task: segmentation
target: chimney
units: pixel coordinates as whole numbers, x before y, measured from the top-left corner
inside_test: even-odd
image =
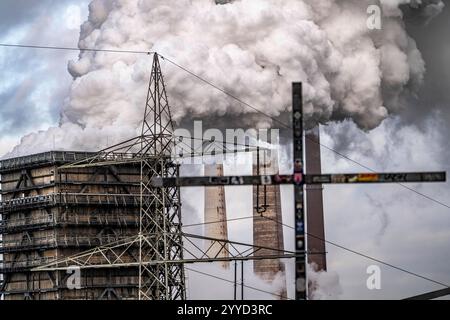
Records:
[[[253,224],[253,241],[254,245],[284,250],[281,199],[280,185],[269,185],[265,186],[253,186],[253,208],[254,215]],[[267,259],[265,260],[255,260],[253,263],[255,274],[267,281],[271,283],[279,272],[285,277],[285,267],[283,262],[279,259]],[[269,159],[264,156],[265,152],[259,151],[260,155],[259,168],[258,170],[258,160],[254,158],[253,175],[275,174],[279,172],[278,165],[278,154],[271,149],[271,155]],[[286,287],[286,283],[284,278],[284,285],[278,294],[280,299],[287,298]],[[254,256],[262,255],[273,254],[264,250],[260,250]],[[258,152],[254,155],[258,158]]]
[[[205,233],[206,237],[224,240],[228,239],[226,206],[225,195],[225,188],[222,186],[216,186],[214,187],[209,187],[205,188],[205,206],[204,211]],[[208,240],[205,240],[205,250],[209,249],[208,254],[210,256],[216,256],[220,258],[229,257],[228,249],[228,245],[224,249],[218,244]],[[205,176],[223,176],[223,164],[218,165],[214,164],[212,165],[205,165],[204,170]],[[220,263],[224,269],[229,269],[229,261],[224,261]]]
[[[322,185],[310,185],[306,187],[307,232],[313,236],[307,236],[307,241],[308,251],[313,254],[308,254],[308,262],[313,265],[315,271],[326,271],[327,267],[326,263],[325,242],[319,239],[325,239],[324,223]],[[320,134],[319,126],[317,126],[306,133],[305,138],[306,174],[321,174]]]

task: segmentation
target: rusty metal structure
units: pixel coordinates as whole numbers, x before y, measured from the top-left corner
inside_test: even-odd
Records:
[[[129,299],[137,296],[136,286],[138,279],[137,269],[94,270],[84,275],[80,290],[69,290],[64,284],[70,274],[62,271],[46,272],[31,272],[31,268],[92,248],[129,237],[137,232],[139,225],[138,217],[140,168],[133,164],[122,166],[109,165],[102,167],[77,168],[58,171],[58,166],[85,159],[93,155],[85,152],[71,152],[53,151],[44,153],[0,161],[0,171],[2,182],[0,209],[2,216],[0,223],[0,232],[2,236],[0,251],[3,255],[0,267],[3,278],[0,290],[6,300],[25,299]],[[133,253],[138,254],[136,246]]]

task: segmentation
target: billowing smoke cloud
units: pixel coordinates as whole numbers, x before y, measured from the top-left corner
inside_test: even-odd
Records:
[[[443,7],[442,1],[370,0],[243,0],[239,1],[179,0],[174,6],[163,0],[94,0],[90,5],[89,19],[81,27],[79,47],[157,51],[253,105],[275,118],[291,107],[290,82],[303,81],[308,123],[350,119],[363,129],[368,130],[378,126],[384,119],[406,107],[406,98],[413,94],[422,81],[426,67],[415,43],[405,31],[402,12],[398,5],[412,6],[411,15],[423,20],[433,16]],[[25,137],[10,155],[16,155],[51,149],[85,149],[94,150],[137,134],[142,115],[152,57],[127,54],[116,54],[101,52],[82,52],[77,61],[71,61],[68,68],[74,79],[71,91],[62,109],[59,127]],[[239,118],[242,125],[267,125],[268,120],[214,89],[200,82],[162,59],[163,67],[175,120],[213,115]],[[384,16],[381,30],[369,30],[367,8],[372,4],[382,5]]]

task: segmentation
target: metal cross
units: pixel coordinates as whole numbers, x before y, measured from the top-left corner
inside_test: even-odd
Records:
[[[343,174],[304,174],[303,127],[303,108],[302,83],[293,83],[293,110],[292,114],[293,124],[293,175],[278,175],[232,176],[208,177],[185,177],[163,178],[153,178],[152,183],[155,187],[178,187],[244,185],[271,185],[290,184],[294,185],[295,216],[296,276],[296,300],[307,300],[307,287],[306,266],[307,260],[303,254],[306,250],[305,227],[304,186],[318,184],[384,183],[440,182],[446,182],[446,172],[411,172],[389,173],[365,173]]]

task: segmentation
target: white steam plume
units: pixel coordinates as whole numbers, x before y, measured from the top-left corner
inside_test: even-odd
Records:
[[[163,0],[94,0],[90,5],[89,19],[81,26],[79,48],[120,49],[157,51],[253,105],[262,111],[275,117],[290,108],[290,82],[303,80],[306,116],[310,120],[325,122],[350,118],[361,128],[367,130],[374,128],[390,115],[406,107],[404,101],[422,81],[425,70],[424,63],[414,41],[406,34],[400,5],[412,6],[416,16],[429,18],[443,8],[442,1],[394,0],[244,0],[239,1],[187,0],[171,1]],[[74,79],[70,94],[62,108],[60,126],[26,136],[9,156],[15,156],[55,148],[94,150],[136,135],[142,117],[151,58],[147,56],[98,52],[82,52],[78,61],[71,61],[68,68]],[[194,116],[228,115],[241,119],[243,124],[267,125],[268,118],[256,117],[254,112],[163,60],[162,61],[175,121]],[[382,4],[384,14],[382,30],[374,31],[367,28],[367,7],[372,4]]]
[[[342,288],[340,284],[339,277],[337,273],[332,271],[317,271],[310,265],[308,265],[308,277],[310,293],[311,294],[310,299],[315,300],[337,300],[343,294]]]

